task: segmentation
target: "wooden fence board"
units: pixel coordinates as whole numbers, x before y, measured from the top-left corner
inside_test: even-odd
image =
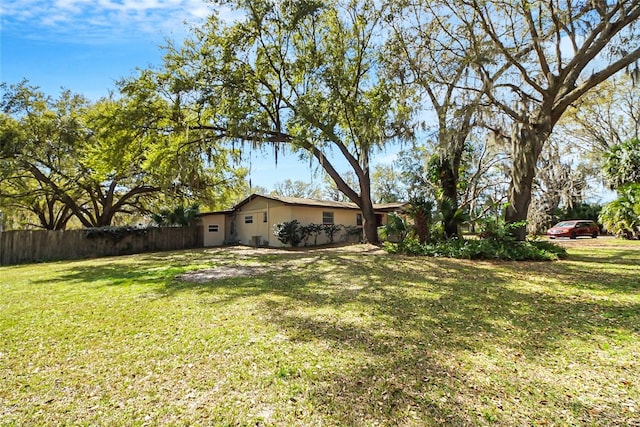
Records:
[[[84,230],[52,231],[42,230],[25,230],[0,232],[0,265],[7,265],[56,260],[64,260],[133,254],[160,251],[178,250],[203,247],[202,227],[178,227],[135,229],[128,233],[115,234],[92,229]]]

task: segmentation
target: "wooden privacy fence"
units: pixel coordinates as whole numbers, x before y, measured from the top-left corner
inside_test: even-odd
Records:
[[[0,265],[7,265],[56,260],[65,260],[111,256],[160,251],[187,249],[202,247],[202,227],[184,227],[151,228],[141,229],[93,229],[58,231],[36,230],[25,230],[0,232]]]

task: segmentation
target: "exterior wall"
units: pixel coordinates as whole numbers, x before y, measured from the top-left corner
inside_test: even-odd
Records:
[[[204,246],[216,246],[227,244],[239,243],[243,245],[281,247],[285,246],[273,234],[274,226],[279,223],[297,220],[303,225],[307,225],[311,223],[323,224],[323,212],[332,212],[334,217],[333,224],[349,227],[362,227],[357,224],[357,216],[361,212],[356,209],[350,209],[316,206],[296,206],[288,205],[279,201],[258,197],[243,205],[232,213],[206,215],[202,217],[204,237]],[[363,235],[349,235],[343,228],[334,235],[333,242],[348,241],[358,241]],[[321,233],[316,237],[312,236],[308,238],[307,245],[322,244],[331,242],[325,233]],[[209,225],[218,224],[218,232],[209,232]],[[387,213],[380,213],[381,224],[386,224]],[[246,223],[246,217],[252,217],[252,222]]]
[[[273,233],[274,233],[274,227],[276,224],[297,219],[295,216],[295,207],[284,205],[270,208],[269,213],[269,226],[268,235],[269,245],[273,247],[279,247],[283,246],[282,244]]]
[[[278,241],[273,235],[273,225],[280,222],[291,220],[291,208],[280,202],[257,198],[244,205],[238,210],[229,216],[228,241],[231,242],[254,246],[274,246],[274,240]],[[247,217],[252,217],[252,223],[247,223]]]
[[[295,207],[295,218],[302,224],[307,224],[312,223],[319,224],[323,224],[323,212],[332,212],[334,215],[334,224],[338,224],[346,226],[356,226],[356,214],[361,212],[357,210],[322,207]]]
[[[271,214],[271,229],[270,246],[284,246],[273,234],[273,226],[278,223],[286,221],[297,220],[303,225],[307,225],[311,223],[319,224],[323,224],[323,212],[332,212],[334,216],[334,224],[344,226],[361,227],[357,225],[357,215],[360,211],[353,209],[346,209],[326,207],[291,206],[285,208],[281,214],[275,215]],[[308,238],[307,245],[324,244],[331,242],[325,233],[321,233],[316,237],[312,236]],[[333,242],[347,241],[347,232],[343,229],[334,235]],[[350,238],[357,240],[358,236]],[[303,241],[300,245],[304,245]]]
[[[221,213],[222,214],[215,214],[205,215],[201,217],[203,229],[203,246],[207,247],[214,246],[222,246],[226,241],[226,215]],[[213,232],[213,226],[218,225],[218,230]]]

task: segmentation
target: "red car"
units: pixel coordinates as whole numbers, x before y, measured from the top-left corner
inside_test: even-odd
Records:
[[[547,231],[547,236],[551,239],[558,237],[568,237],[571,239],[575,239],[580,236],[588,236],[596,239],[600,232],[599,226],[594,221],[588,220],[570,220],[559,222]]]

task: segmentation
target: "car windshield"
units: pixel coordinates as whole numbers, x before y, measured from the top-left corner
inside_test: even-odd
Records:
[[[571,227],[575,225],[575,221],[564,221],[556,224],[555,227]]]

